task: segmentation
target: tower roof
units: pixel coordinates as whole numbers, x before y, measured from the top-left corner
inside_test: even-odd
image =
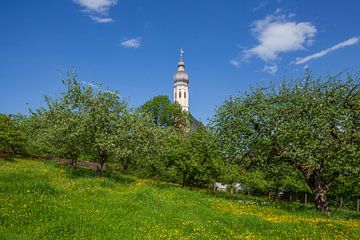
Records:
[[[175,82],[176,81],[183,81],[187,82],[189,81],[189,77],[185,70],[185,65],[183,59],[183,54],[184,52],[181,47],[180,52],[180,59],[179,59],[177,72],[175,73],[173,78]]]

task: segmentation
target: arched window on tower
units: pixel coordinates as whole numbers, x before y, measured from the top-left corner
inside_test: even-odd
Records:
[[[181,91],[179,91],[179,98],[181,98]]]
[[[175,90],[175,99],[177,99],[177,92]]]
[[[184,98],[186,98],[186,90],[184,93]]]

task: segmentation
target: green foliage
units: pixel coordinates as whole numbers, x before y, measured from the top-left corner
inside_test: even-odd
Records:
[[[172,138],[170,138],[167,144],[166,153],[167,164],[170,168],[174,167],[179,173],[179,181],[182,185],[197,186],[203,187],[212,182],[220,175],[221,159],[213,137],[205,128],[200,128],[189,134],[183,134],[174,132]]]
[[[181,106],[177,103],[171,103],[171,102],[168,96],[163,96],[159,95],[161,96],[156,96],[150,100],[145,103],[144,105],[140,107],[140,112],[148,114],[152,119],[155,125],[162,127],[172,127],[182,132],[186,131],[188,123],[188,115],[186,112],[182,111]]]
[[[151,162],[158,158],[158,153],[161,149],[161,145],[162,137],[160,129],[154,125],[149,117],[136,112],[134,113],[128,113],[120,119],[121,127],[119,127],[116,135],[117,137],[114,160],[113,161],[121,164],[123,172],[127,173],[129,169],[138,170],[151,167]]]
[[[241,173],[238,179],[243,185],[247,192],[253,192],[270,195],[273,193],[275,198],[280,191],[290,190],[294,192],[308,192],[309,190],[300,173],[295,171],[289,166],[285,164],[281,164],[277,165],[270,163],[262,165],[258,165],[246,170],[242,168]]]
[[[332,202],[332,203],[338,207],[340,207],[341,198],[343,201],[343,208],[351,209],[352,210],[356,209],[356,205],[357,199],[360,199],[360,175],[358,174],[347,174],[345,175],[341,175],[334,183],[329,194],[329,198]]]
[[[126,114],[126,103],[119,101],[119,96],[117,92],[102,92],[100,91],[92,96],[86,97],[84,103],[86,103],[84,116],[87,127],[87,138],[88,144],[87,153],[95,157],[95,159],[100,163],[102,171],[104,165],[114,153],[116,150],[116,145],[118,142],[119,135],[117,133],[122,130],[121,118]]]
[[[268,165],[278,178],[285,177],[281,172],[279,166],[287,165],[300,172],[308,186],[315,195],[316,208],[323,211],[328,211],[327,191],[334,180],[340,175],[359,171],[360,161],[360,82],[358,76],[346,75],[328,76],[324,79],[314,79],[310,73],[303,79],[295,81],[285,81],[278,87],[274,85],[268,87],[253,89],[250,93],[227,100],[218,110],[213,120],[212,125],[217,134],[225,155],[229,159],[236,162],[246,169],[257,166],[261,169]],[[262,171],[266,175],[270,171]]]
[[[44,98],[48,108],[41,108],[34,112],[30,117],[35,134],[34,135],[40,143],[40,149],[47,149],[49,153],[58,156],[71,159],[74,165],[81,154],[100,163],[99,172],[103,170],[104,165],[115,152],[118,141],[118,132],[122,130],[121,117],[127,113],[126,103],[120,100],[118,92],[105,91],[100,89],[95,91],[93,87],[81,85],[76,79],[76,75],[74,71],[70,71],[63,83],[66,87],[66,92],[62,93],[62,97],[58,99]]]
[[[95,88],[80,84],[74,71],[70,71],[63,83],[67,90],[57,99],[45,98],[47,108],[40,108],[33,112],[28,119],[29,138],[36,139],[33,144],[33,152],[70,159],[74,166],[79,158],[99,162],[98,174],[102,172],[105,164],[111,161],[113,169],[127,173],[131,171],[135,175],[149,176],[179,182],[188,185],[202,186],[214,178],[213,149],[209,136],[204,129],[189,135],[188,130],[188,114],[183,112],[178,104],[172,104],[168,98],[164,96],[155,97],[142,106],[139,111],[129,110],[126,103],[119,98],[118,92],[103,91],[100,87]],[[178,177],[182,175],[182,181]]]
[[[25,154],[26,137],[23,131],[21,123],[22,123],[22,116],[15,116],[0,114],[0,156],[3,154],[12,154],[10,155],[19,154]]]

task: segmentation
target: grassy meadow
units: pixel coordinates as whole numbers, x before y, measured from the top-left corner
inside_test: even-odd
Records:
[[[95,177],[92,170],[80,168],[75,170],[54,162],[22,159],[5,160],[0,158],[0,239],[360,239],[360,217],[353,212],[338,211],[332,216],[328,217],[316,212],[312,205],[306,206],[294,203],[272,203],[262,199],[251,198],[241,195],[231,197],[225,194],[215,194],[200,190],[193,190],[167,183],[163,183],[152,180],[137,179],[121,175],[115,175],[103,177]]]

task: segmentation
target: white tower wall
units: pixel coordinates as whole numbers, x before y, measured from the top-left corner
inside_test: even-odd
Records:
[[[180,83],[175,83],[174,86],[174,101],[178,102],[181,106],[184,111],[188,111],[189,109],[189,97],[188,84]]]
[[[180,53],[180,59],[178,63],[178,69],[173,78],[174,80],[174,89],[173,96],[174,102],[178,102],[181,106],[184,111],[189,111],[189,91],[188,89],[189,77],[185,70],[185,65],[183,61],[183,52],[181,48]]]

